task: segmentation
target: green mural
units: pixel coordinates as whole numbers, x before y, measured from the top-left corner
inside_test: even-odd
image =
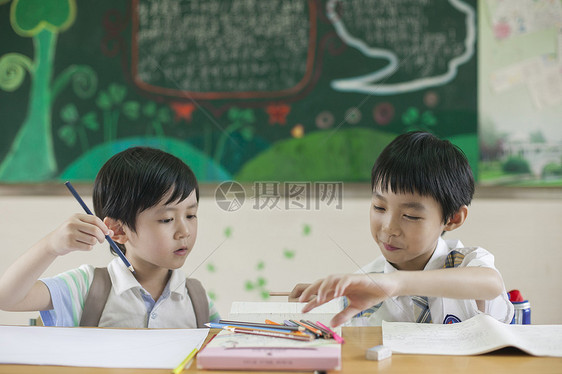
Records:
[[[70,180],[90,181],[94,179],[102,165],[114,154],[133,146],[145,146],[158,148],[172,153],[185,162],[190,165],[194,173],[200,178],[207,180],[215,180],[230,179],[229,173],[215,163],[201,152],[190,145],[173,138],[141,137],[121,139],[110,143],[103,143],[94,147],[83,154],[65,169],[58,177],[62,180]]]
[[[0,183],[30,183],[56,181],[64,178],[90,181],[103,161],[125,146],[148,144],[181,156],[195,171],[201,183],[236,179],[244,183],[260,180],[354,181],[365,182],[376,154],[397,134],[414,129],[425,129],[445,138],[464,138],[462,149],[469,154],[478,154],[476,100],[476,0],[452,2],[410,0],[398,3],[388,0],[376,0],[380,6],[372,7],[369,0],[349,0],[334,7],[334,0],[268,1],[267,8],[252,0],[161,0],[162,6],[151,0],[76,2],[72,0],[0,0],[0,111],[3,115],[3,135],[0,139]],[[389,28],[376,20],[384,20],[401,27]]]
[[[245,164],[241,171],[234,177],[238,180],[292,180],[310,180],[331,181],[335,180],[344,181],[370,181],[370,173],[374,160],[383,149],[397,134],[362,128],[352,128],[331,132],[316,132],[302,137],[280,141]]]

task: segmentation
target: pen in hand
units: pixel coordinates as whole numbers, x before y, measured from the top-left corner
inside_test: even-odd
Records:
[[[136,274],[133,267],[120,249],[117,245],[111,238],[108,234],[104,236],[112,248],[122,260],[125,264],[128,269],[134,274]],[[64,184],[82,207],[87,214],[92,215],[93,214],[69,181]]]

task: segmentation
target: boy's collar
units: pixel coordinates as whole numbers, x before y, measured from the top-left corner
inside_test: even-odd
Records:
[[[120,295],[126,291],[135,288],[143,288],[119,258],[115,258],[109,263],[108,268],[109,273],[112,283],[112,285],[117,295]],[[173,270],[167,285],[171,293],[183,294],[185,286],[186,278],[184,272],[180,269]]]
[[[114,289],[117,295],[120,295],[126,291],[133,288],[137,287],[141,287],[140,285],[133,275],[127,268],[123,262],[119,258],[115,258],[109,263],[108,268],[109,273],[111,280],[113,289]]]
[[[424,270],[433,270],[442,268],[443,264],[442,257],[447,255],[449,251],[449,248],[446,241],[441,237],[439,237],[438,242],[436,248],[424,268]]]

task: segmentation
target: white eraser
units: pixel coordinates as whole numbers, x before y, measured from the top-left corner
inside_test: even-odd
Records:
[[[385,359],[391,357],[392,354],[392,350],[382,345],[378,345],[368,349],[366,352],[366,359],[369,360],[377,360],[377,361]]]

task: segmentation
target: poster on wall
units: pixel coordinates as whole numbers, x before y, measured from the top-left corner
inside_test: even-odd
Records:
[[[477,1],[403,0],[150,0],[77,2],[73,0],[0,1],[0,107],[3,135],[0,139],[0,183],[39,183],[63,180],[92,181],[101,165],[114,154],[133,145],[157,147],[179,156],[190,165],[201,182],[275,180],[337,181],[368,182],[373,162],[384,146],[400,133],[424,129],[451,141],[465,151],[477,175],[479,156],[477,128]]]
[[[479,167],[480,185],[493,185],[527,187],[539,187],[562,186],[562,0],[542,1],[522,0],[512,1],[486,0],[480,7],[479,43],[480,55],[478,92],[479,98],[479,126],[481,159]]]

